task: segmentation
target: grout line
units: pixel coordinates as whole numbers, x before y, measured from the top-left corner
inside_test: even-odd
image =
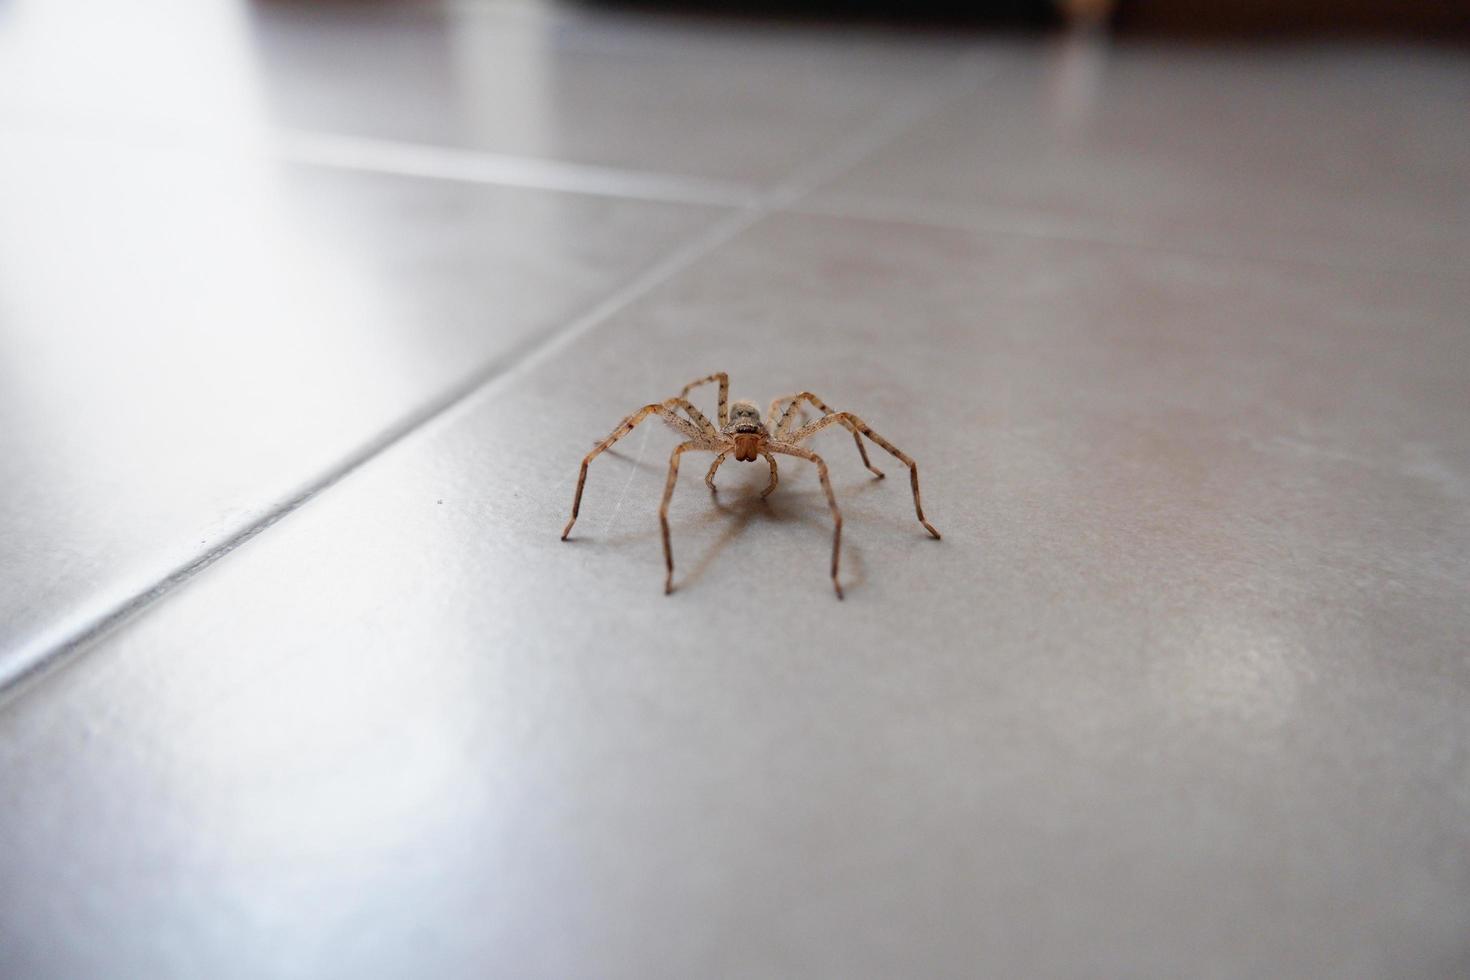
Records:
[[[530,339],[493,360],[465,380],[387,429],[277,506],[247,520],[212,549],[176,567],[157,582],[113,608],[71,624],[63,624],[13,652],[8,659],[14,661],[0,671],[0,696],[29,676],[41,672],[159,599],[292,513],[382,453],[477,394],[491,389],[492,383],[519,375],[527,363],[540,363],[609,316],[651,290],[739,233],[767,212],[747,208],[728,215],[682,245],[560,329]]]
[[[341,135],[287,131],[277,134],[273,142],[274,157],[285,161],[342,169],[596,195],[650,201],[748,208],[759,199],[759,192],[753,187],[731,182],[687,176],[640,171],[416,143]]]
[[[442,145],[332,133],[265,129],[227,135],[165,127],[129,126],[125,128],[96,126],[84,134],[56,126],[52,120],[23,120],[7,122],[0,132],[8,139],[187,154],[209,158],[257,159],[266,163],[291,164],[343,170],[657,202],[726,207],[749,207],[762,197],[759,187],[741,182],[647,170],[621,168]]]
[[[954,83],[927,99],[910,99],[885,113],[855,136],[796,171],[770,191],[712,224],[560,328],[531,339],[493,360],[459,384],[381,433],[278,505],[241,524],[218,545],[176,567],[158,581],[119,604],[94,615],[82,615],[43,634],[12,655],[15,663],[0,670],[0,708],[52,669],[70,659],[70,655],[163,598],[202,571],[238,549],[403,440],[434,423],[448,421],[473,400],[487,396],[526,375],[622,309],[691,266],[772,213],[792,206],[819,186],[838,177],[928,115],[939,110],[960,91],[969,91],[983,74],[966,58]]]
[[[1259,266],[1296,266],[1305,268],[1355,272],[1407,271],[1404,267],[1305,256],[1293,257],[1168,243],[1145,238],[1088,231],[1083,229],[1048,228],[1040,221],[1023,215],[1009,220],[1004,210],[981,204],[986,213],[969,216],[941,216],[921,204],[896,198],[869,198],[866,203],[850,198],[840,199],[819,203],[800,203],[789,208],[794,214],[953,231],[977,235],[987,235],[1086,245],[1156,253],[1200,260],[1220,261]]]
[[[659,263],[645,275],[661,272],[666,264],[671,267],[657,279],[663,281],[770,214],[788,209],[823,183],[841,175],[884,144],[890,141],[953,96],[953,91],[947,89],[926,105],[910,102],[890,111],[849,141],[841,144],[809,165],[799,168],[778,186],[755,200],[739,212],[718,222],[689,246],[699,251],[686,257],[678,252]],[[603,319],[658,283],[653,283],[631,295],[623,295],[645,277],[640,277],[627,287],[615,293],[572,322],[493,380],[495,387],[503,386],[530,372],[585,333]],[[967,87],[975,82],[968,71],[963,82]],[[712,239],[705,248],[698,248],[703,239]]]
[[[960,58],[954,71],[956,77],[927,99],[912,99],[898,106],[848,143],[839,146],[833,151],[794,173],[776,193],[771,208],[789,208],[824,184],[844,175],[878,150],[893,141],[920,121],[941,111],[954,99],[977,90],[984,78],[997,73],[1000,66],[983,67],[976,56]]]

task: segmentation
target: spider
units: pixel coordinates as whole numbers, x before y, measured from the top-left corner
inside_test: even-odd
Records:
[[[628,416],[582,460],[570,518],[561,537],[567,540],[578,514],[590,462],[651,415],[656,415],[688,440],[673,448],[659,515],[666,566],[665,594],[672,592],[674,563],[670,543],[668,509],[676,483],[681,454],[690,450],[716,453],[704,482],[715,493],[714,474],[730,455],[743,462],[754,462],[759,456],[769,464],[770,480],[760,497],[767,498],[777,487],[779,479],[775,453],[797,457],[814,462],[835,523],[830,575],[838,599],[844,598],[838,576],[842,521],[823,458],[800,445],[812,436],[835,423],[851,431],[863,464],[879,479],[885,475],[870,463],[862,437],[872,440],[909,467],[916,514],[920,523],[936,540],[942,536],[923,516],[916,463],[851,412],[834,412],[817,396],[808,391],[773,399],[763,423],[757,404],[743,400],[728,403],[728,374],[720,372],[686,384],[679,395],[660,403],[646,405]],[[700,385],[718,381],[718,428],[687,400],[690,391]],[[803,402],[809,402],[823,416],[808,423]],[[792,431],[799,410],[803,424]],[[675,409],[682,409],[688,418],[679,416]]]

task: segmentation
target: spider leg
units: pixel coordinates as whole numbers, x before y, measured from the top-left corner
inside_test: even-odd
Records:
[[[910,468],[912,489],[917,517],[926,530],[937,540],[942,536],[925,518],[922,510],[916,462],[873,430],[856,415],[846,412],[829,414],[800,428],[786,437],[788,445],[800,443],[830,425],[839,423],[856,430],[882,447]]]
[[[720,436],[719,432],[710,422],[695,406],[682,396],[667,399],[663,404],[667,408],[682,408],[701,431],[702,437],[711,440],[718,440]]]
[[[600,443],[585,457],[581,464],[570,518],[561,537],[565,542],[577,518],[590,462],[598,455],[624,436],[651,414],[657,414],[674,429],[692,440],[699,441],[703,438],[699,429],[693,424],[680,417],[663,404],[649,404],[628,416]]]
[[[827,467],[823,459],[815,453],[790,443],[769,445],[771,452],[795,456],[809,460],[816,464],[820,481],[825,492],[834,521],[834,534],[831,567],[831,575],[834,589],[838,598],[842,600],[843,594],[838,577],[839,566],[842,519],[829,479]]]
[[[810,402],[816,409],[827,415],[837,414],[812,392],[802,392],[773,400],[767,424],[769,428],[773,420],[777,423],[771,431],[772,438],[785,439],[794,420],[793,413],[803,400]],[[843,419],[842,423],[852,434],[864,466],[878,478],[883,478],[885,474],[871,464],[858,429],[850,420]],[[782,402],[790,400],[790,404],[777,422],[776,410]],[[804,426],[807,422],[806,412],[803,407],[800,411],[801,422]]]
[[[704,475],[704,485],[709,486],[711,494],[716,494],[720,491],[714,484],[714,473],[734,450],[720,450],[710,465],[710,472]],[[761,500],[771,496],[776,490],[776,486],[781,480],[781,476],[776,475],[776,457],[769,453],[761,453],[770,465],[770,481],[760,493]]]
[[[719,452],[713,461],[706,475],[705,480],[707,486],[713,492],[718,492],[713,480],[718,469],[733,450],[726,449]]]
[[[686,399],[680,396],[676,396],[662,402],[663,406],[670,409],[681,408],[687,413],[690,419],[701,431],[704,436],[713,439],[719,439],[719,433],[706,417]],[[634,416],[630,415],[625,417],[620,425],[624,424]]]
[[[666,485],[660,508],[660,519],[663,545],[667,570],[665,588],[665,595],[672,593],[672,579],[674,567],[670,539],[668,516],[669,505],[676,485],[679,465],[679,457],[685,452],[692,449],[706,449],[710,448],[701,440],[679,444],[671,453],[669,469]]]
[[[783,403],[799,398],[799,394],[789,394],[771,400],[766,417],[765,423],[770,433],[774,436],[776,432],[776,425],[780,417],[778,413]],[[807,420],[807,414],[804,408],[800,410],[803,423]]]
[[[774,457],[770,452],[762,451],[761,455],[765,457],[770,467],[770,481],[767,487],[762,491],[760,495],[763,500],[776,490],[779,483],[779,478],[777,464]]]
[[[733,450],[725,449],[719,451],[704,479],[711,492],[718,492],[713,479],[718,469]],[[770,482],[760,495],[763,499],[767,497],[777,488],[779,481],[777,465],[773,456],[768,451],[761,454],[766,458],[770,467]]]
[[[728,424],[729,419],[728,406],[728,395],[729,387],[728,374],[724,372],[718,372],[691,382],[683,387],[678,398],[686,398],[691,390],[700,385],[714,381],[719,381],[719,389],[717,419],[721,428]]]

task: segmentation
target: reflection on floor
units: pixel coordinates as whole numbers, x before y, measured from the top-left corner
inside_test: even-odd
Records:
[[[718,18],[542,3],[152,4],[130,11],[20,0],[0,11],[0,875],[0,975],[1451,976],[1470,964],[1470,679],[1464,654],[1470,629],[1470,275],[1470,57],[1445,47],[1353,43],[1209,47]],[[685,460],[672,508],[675,593],[667,598],[657,512],[675,436],[647,424],[593,463],[576,534],[560,543],[581,456],[630,411],[714,370],[756,401],[805,389],[861,417],[919,461],[935,542],[916,525],[902,464],[869,446],[891,479],[875,481],[836,428],[817,437],[843,514],[843,602],[827,583],[832,520],[812,466],[792,458],[768,502],[765,467],[726,462],[711,496],[700,459]]]

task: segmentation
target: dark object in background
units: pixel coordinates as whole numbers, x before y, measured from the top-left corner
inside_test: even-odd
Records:
[[[992,0],[988,2],[958,3],[952,0],[797,0],[589,0],[589,5],[737,17],[776,17],[784,19],[831,21],[863,21],[924,24],[943,23],[981,27],[986,26],[1034,28],[1050,26],[1061,22],[1058,4],[1050,0]]]
[[[1114,22],[1119,31],[1179,35],[1245,36],[1347,34],[1389,35],[1428,38],[1470,39],[1470,3],[1465,0],[1232,0],[1226,4],[1215,0],[1124,0],[1117,4]]]
[[[1232,0],[1223,4],[1220,0],[995,0],[962,4],[953,0],[768,0],[590,0],[597,5],[732,16],[909,23],[939,23],[977,27],[1048,27],[1069,20],[1107,19],[1118,32],[1184,36],[1225,36],[1248,37],[1323,35],[1383,35],[1440,39],[1470,40],[1470,0]]]

